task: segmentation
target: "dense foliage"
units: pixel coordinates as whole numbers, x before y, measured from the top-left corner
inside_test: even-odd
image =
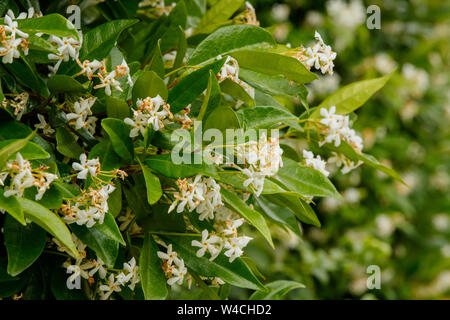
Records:
[[[190,298],[225,299],[229,297],[252,298],[280,298],[292,289],[307,287],[294,292],[314,292],[313,280],[296,266],[317,272],[318,279],[327,281],[326,260],[328,255],[306,244],[292,248],[302,255],[291,255],[282,232],[287,232],[297,238],[324,233],[332,239],[340,237],[340,227],[358,224],[350,215],[334,216],[320,232],[321,221],[316,214],[317,204],[333,199],[339,202],[344,198],[330,180],[330,162],[349,178],[361,169],[369,176],[368,186],[383,194],[395,178],[402,188],[404,181],[392,168],[366,153],[366,143],[352,127],[356,118],[354,112],[387,83],[403,82],[392,69],[379,75],[374,73],[312,101],[305,84],[324,82],[323,75],[332,75],[340,55],[322,37],[322,30],[304,29],[305,36],[297,47],[277,44],[273,36],[276,29],[262,28],[252,5],[240,0],[182,0],[166,6],[162,1],[84,1],[68,10],[70,3],[63,1],[3,1],[2,6],[1,44],[0,175],[0,200],[2,233],[0,267],[0,297],[18,299],[139,299]],[[384,245],[358,238],[356,245],[377,258]],[[287,259],[278,275],[271,274],[272,256],[286,253]],[[373,150],[383,158],[397,147],[380,146]],[[346,188],[350,182],[337,174],[337,185]],[[363,133],[375,126],[367,122],[361,129]],[[350,63],[338,67],[351,74]],[[317,291],[319,299],[331,295]],[[378,187],[376,174],[384,175]],[[382,199],[367,198],[384,204]]]

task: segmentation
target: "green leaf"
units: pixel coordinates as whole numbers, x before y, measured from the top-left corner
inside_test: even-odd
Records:
[[[341,88],[326,98],[314,111],[311,116],[316,118],[320,116],[320,109],[323,108],[328,109],[332,106],[336,106],[336,113],[344,115],[352,112],[364,104],[372,95],[383,87],[391,77],[393,73],[391,73],[384,76],[383,77],[355,82]]]
[[[19,151],[26,146],[28,142],[32,139],[35,133],[33,132],[26,137],[26,138],[14,140],[9,142],[8,144],[0,148],[0,168],[3,168],[10,157]]]
[[[7,212],[14,218],[23,225],[25,226],[26,224],[23,211],[21,206],[16,196],[5,197],[4,194],[4,190],[1,186],[0,189],[0,208],[5,210]]]
[[[212,25],[216,25],[227,20],[229,18],[241,7],[245,0],[223,0],[216,3],[204,14],[196,28],[196,32],[203,32],[206,26]]]
[[[47,85],[51,93],[55,94],[59,93],[68,92],[81,93],[87,91],[87,88],[86,88],[80,83],[76,80],[69,76],[57,74],[49,78]]]
[[[76,185],[66,183],[58,181],[55,181],[51,184],[61,192],[61,196],[66,199],[70,199],[74,198],[80,194],[81,192],[80,188]]]
[[[48,210],[48,209],[34,201],[24,198],[19,198],[18,200],[25,214],[25,217],[29,219],[40,226],[56,238],[76,257],[78,257],[78,252],[74,244],[72,239],[71,234],[66,225],[56,214]]]
[[[101,224],[96,224],[92,227],[99,231],[104,235],[110,239],[116,241],[125,246],[126,244],[123,238],[119,228],[117,224],[113,215],[109,212],[106,212],[104,218],[104,222]]]
[[[145,161],[145,164],[155,171],[167,177],[175,179],[189,177],[199,174],[210,176],[214,177],[216,174],[216,170],[214,166],[206,164],[203,160],[201,164],[187,164],[183,163],[181,164],[176,164],[172,162],[171,158],[171,154],[162,154],[160,155],[155,155],[147,157]]]
[[[29,43],[28,46],[30,50],[43,51],[47,53],[53,53],[58,54],[58,50],[52,45],[47,41],[42,38],[37,36],[34,34],[29,34],[29,38],[28,39]]]
[[[146,233],[140,255],[139,262],[139,273],[144,294],[146,300],[166,299],[168,292],[166,282],[166,278],[162,268],[162,260],[157,256],[158,247],[150,233]]]
[[[62,203],[62,195],[61,191],[57,188],[52,185],[51,185],[49,189],[45,192],[41,200],[37,200],[35,201],[48,209],[58,209],[61,207]],[[24,193],[24,197],[25,197],[31,200],[35,200],[35,197],[38,192],[37,188],[27,188]]]
[[[247,128],[260,129],[267,128],[271,128],[276,125],[281,123],[282,124],[289,122],[289,120],[297,120],[297,117],[289,112],[275,107],[267,106],[259,106],[252,108],[245,108],[241,109],[237,112],[243,121]]]
[[[21,152],[20,153],[24,159],[31,160],[46,159],[50,157],[50,154],[41,147],[35,143],[28,141],[25,146],[18,151],[12,154],[11,155],[8,160],[11,160],[16,158],[16,156],[17,152]],[[7,145],[8,145],[13,142],[20,140],[18,139],[10,139],[6,140],[0,141],[0,150]]]
[[[283,158],[283,166],[278,170],[277,176],[280,182],[288,188],[289,190],[294,191],[306,196],[332,197],[337,198],[341,197],[330,180],[318,171],[312,168],[300,165],[300,164],[288,158]]]
[[[114,118],[122,120],[125,118],[130,116],[130,113],[131,109],[125,101],[121,99],[114,97],[107,97],[106,100],[106,105],[107,117],[110,118]]]
[[[253,198],[260,209],[259,211],[263,212],[265,215],[275,223],[284,228],[287,227],[295,233],[300,237],[301,235],[299,228],[298,223],[292,211],[284,206],[280,206],[272,202],[267,200],[262,194],[258,197]]]
[[[122,207],[122,188],[120,183],[116,183],[118,184],[115,184],[115,189],[109,196],[107,201],[108,201],[109,212],[114,218],[118,216],[120,214]]]
[[[158,177],[152,173],[148,167],[144,165],[141,164],[141,166],[145,180],[147,192],[147,199],[149,204],[154,204],[160,199],[162,195],[162,191],[160,181]]]
[[[252,209],[242,200],[235,194],[227,189],[222,187],[221,192],[223,198],[230,208],[236,212],[244,218],[258,230],[264,237],[268,242],[273,249],[274,247],[273,242],[270,233],[270,231],[264,218],[258,211]]]
[[[283,75],[288,79],[302,84],[310,82],[318,78],[315,74],[306,69],[304,65],[295,58],[266,51],[242,50],[240,51],[232,52],[231,54],[238,62],[240,67],[253,71],[263,73],[270,75]]]
[[[32,18],[16,20],[18,23],[18,27],[21,31],[32,34],[39,33],[43,33],[56,36],[63,37],[72,37],[79,41],[79,35],[75,27],[72,23],[62,16],[58,14],[52,13],[54,14],[48,14],[44,16],[36,18]]]
[[[250,296],[249,300],[278,300],[285,296],[288,292],[292,290],[306,287],[302,284],[294,281],[283,280],[279,280],[266,284],[266,290],[259,290],[255,292]]]
[[[58,127],[56,130],[56,148],[58,152],[67,157],[74,159],[79,159],[80,155],[83,151],[81,147],[75,139],[75,136],[64,127]]]
[[[70,227],[71,229],[78,238],[97,254],[97,256],[101,258],[106,265],[111,268],[114,266],[118,254],[119,248],[119,243],[116,241],[111,239],[94,227],[90,228],[84,225],[80,226],[76,224],[71,224]]]
[[[138,99],[143,99],[149,97],[153,98],[159,94],[166,101],[168,97],[168,93],[166,85],[162,79],[153,71],[147,71],[142,73],[136,81],[133,87],[132,92],[133,103],[135,104]]]
[[[231,107],[227,106],[219,106],[212,111],[209,115],[204,124],[203,129],[205,131],[212,128],[217,129],[226,134],[226,129],[235,129],[240,128],[240,124],[239,119],[235,111]]]
[[[251,86],[269,95],[294,97],[303,94],[304,86],[296,83],[287,79],[283,76],[279,75],[270,75],[249,70],[248,69],[240,68],[239,73],[239,78],[246,82]]]
[[[295,195],[291,194],[268,194],[263,197],[279,206],[289,208],[298,219],[303,222],[319,227],[321,226],[320,222],[317,216],[314,211],[308,203],[304,200]]]
[[[244,87],[228,78],[223,81],[220,84],[221,91],[225,93],[230,95],[236,99],[241,101],[245,103],[247,106],[252,107],[256,104],[255,103],[252,97],[244,88]]]
[[[219,55],[226,55],[231,52],[251,46],[266,44],[270,44],[275,45],[275,41],[270,33],[264,29],[253,25],[240,24],[240,25],[225,26],[217,30],[204,39],[196,48],[191,55],[187,62],[187,65],[197,65],[201,63],[217,57]]]
[[[185,108],[190,104],[206,89],[209,80],[210,70],[216,75],[220,70],[226,59],[221,59],[205,66],[189,74],[180,80],[181,81],[170,90],[168,100],[167,102],[170,104],[172,113],[174,114]]]
[[[100,25],[90,30],[83,35],[83,43],[80,54],[80,61],[97,59],[99,61],[106,57],[115,45],[121,32],[125,29],[138,22],[138,19],[121,19],[117,20],[114,20]]]
[[[184,261],[188,268],[191,269],[198,274],[208,277],[219,277],[226,282],[237,287],[246,288],[257,290],[263,288],[262,284],[260,282],[255,276],[248,266],[238,258],[231,263],[230,263],[225,255],[221,254],[213,261],[211,261],[205,257],[197,257],[196,254],[197,249],[191,245],[192,240],[198,240],[198,237],[186,236],[165,236],[161,235],[160,237],[168,244],[172,244],[174,249]]]
[[[5,64],[3,65],[13,76],[16,81],[26,87],[30,88],[39,95],[44,97],[48,97],[50,93],[44,81],[41,77],[36,70],[35,63],[32,61],[30,56],[21,56],[22,60],[16,60],[11,64]]]
[[[122,121],[118,119],[107,118],[102,120],[101,125],[108,135],[111,141],[112,146],[115,152],[122,158],[129,162],[131,162],[134,156],[134,150],[133,143],[129,135],[130,130],[128,126]]]
[[[8,274],[15,276],[19,274],[33,264],[43,251],[46,243],[46,232],[37,225],[32,223],[24,226],[19,223],[11,217],[7,215],[4,225],[4,232],[5,244],[8,256]]]
[[[148,69],[146,70],[154,71],[161,79],[164,78],[165,74],[164,62],[163,59],[160,47],[160,43],[161,41],[160,39],[155,47],[154,52],[149,64],[146,68]]]
[[[94,146],[89,153],[89,158],[99,158],[100,160],[101,168],[104,170],[112,170],[121,166],[120,158],[118,154],[114,150],[110,139],[107,136],[104,140]]]
[[[220,87],[215,74],[210,69],[210,75],[207,88],[206,94],[204,99],[199,113],[196,120],[200,121],[204,118],[207,118],[210,113],[216,108],[220,105],[221,99],[221,94]]]

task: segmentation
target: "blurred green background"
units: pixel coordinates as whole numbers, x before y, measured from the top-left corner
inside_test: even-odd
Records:
[[[450,64],[450,2],[437,0],[332,1],[302,0],[279,1],[251,0],[262,27],[270,27],[278,41],[295,47],[310,43],[316,29],[337,53],[334,76],[323,76],[308,86],[310,106],[315,106],[340,86],[359,80],[376,77],[397,70],[385,88],[357,111],[354,127],[364,139],[364,150],[397,170],[407,183],[407,187],[370,168],[362,166],[346,175],[336,172],[332,177],[345,200],[324,199],[316,206],[323,227],[304,226],[302,239],[273,225],[276,250],[272,250],[255,234],[256,239],[249,244],[245,253],[259,263],[257,267],[265,277],[266,282],[285,279],[298,281],[306,285],[306,289],[298,289],[290,292],[285,299],[450,299],[450,88],[449,84]],[[370,30],[366,27],[367,7],[376,4],[381,10],[381,29]],[[366,285],[369,265],[378,265],[381,271],[381,288],[369,290]],[[229,298],[246,299],[251,292],[234,287]],[[192,292],[180,293],[185,298],[193,297]]]

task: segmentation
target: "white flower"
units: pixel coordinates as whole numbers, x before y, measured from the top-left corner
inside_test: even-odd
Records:
[[[29,36],[27,33],[23,32],[18,29],[18,23],[15,21],[13,21],[14,17],[14,15],[11,10],[8,10],[8,14],[4,16],[4,20],[5,24],[4,27],[6,31],[10,32],[10,34],[11,38],[15,39],[17,34],[20,37],[24,38],[28,38]]]
[[[303,150],[303,157],[305,161],[306,166],[313,168],[318,171],[320,172],[327,177],[329,176],[329,172],[326,169],[326,161],[322,160],[320,156],[314,157],[314,155],[311,151]]]
[[[366,13],[363,4],[360,0],[353,0],[348,3],[342,0],[331,0],[326,2],[326,8],[328,13],[332,18],[334,22],[337,26],[347,28],[353,30],[364,22],[366,18]]]
[[[172,277],[167,280],[167,284],[171,285],[172,287],[176,282],[179,286],[183,283],[184,277],[187,273],[187,269],[184,264],[184,260],[180,259],[176,264],[176,267],[171,267],[171,271]]]
[[[326,73],[333,74],[334,62],[335,57],[336,59],[336,52],[332,51],[331,46],[325,44],[320,34],[316,30],[315,35],[316,43],[305,49],[306,48],[301,47],[296,57],[301,62],[309,69],[313,67],[320,70],[323,74]]]
[[[130,284],[128,285],[131,290],[134,290],[136,284],[140,282],[139,274],[138,269],[139,271],[139,267],[137,266],[135,258],[133,257],[128,263],[124,263],[123,265],[123,269],[128,272],[127,276],[129,277],[129,280]]]
[[[174,261],[178,261],[179,259],[177,256],[177,252],[176,252],[172,250],[172,246],[170,243],[167,248],[167,252],[165,253],[161,251],[158,251],[157,254],[160,259],[168,260],[167,261],[167,262],[170,266]]]
[[[21,39],[12,39],[8,40],[5,40],[3,43],[4,47],[0,47],[0,56],[3,56],[2,61],[4,64],[13,63],[14,58],[15,59],[20,58],[20,52],[18,48],[22,41]]]
[[[43,115],[39,114],[37,114],[38,120],[39,120],[39,124],[37,124],[36,123],[35,128],[40,129],[42,129],[44,134],[47,135],[52,135],[55,131],[46,121]]]
[[[97,259],[92,261],[91,262],[91,268],[92,268],[88,273],[90,277],[92,277],[98,272],[100,278],[103,279],[106,277],[107,272],[105,268],[104,267],[104,262],[98,256]]]
[[[104,284],[100,285],[99,289],[101,292],[100,299],[104,300],[108,299],[113,292],[121,292],[120,284],[115,278],[114,274],[110,274],[106,284]]]
[[[80,163],[75,162],[72,164],[72,168],[77,171],[80,171],[77,176],[78,179],[86,179],[88,174],[89,172],[92,176],[96,176],[99,169],[100,164],[98,159],[93,159],[87,160],[87,156],[84,153],[80,155]]]
[[[39,180],[35,180],[35,184],[38,188],[38,192],[35,196],[35,200],[41,200],[45,192],[50,188],[50,184],[59,177],[55,174],[44,172],[40,174],[40,178]]]
[[[214,260],[220,252],[220,250],[215,245],[220,244],[221,240],[221,238],[215,235],[213,235],[209,236],[209,232],[206,229],[202,231],[202,237],[201,241],[195,240],[192,241],[192,246],[195,246],[201,248],[197,251],[196,255],[201,258],[208,251],[211,255],[211,259],[209,260]]]
[[[35,179],[31,170],[31,165],[29,161],[23,159],[22,155],[18,152],[16,155],[16,160],[11,160],[7,162],[6,166],[7,170],[14,172],[15,174],[10,187],[5,189],[4,194],[5,197],[15,196],[22,197],[25,190],[30,187],[34,186]]]
[[[90,80],[92,80],[92,77],[94,73],[98,70],[100,70],[104,67],[103,63],[95,59],[92,62],[88,60],[84,60],[82,64],[78,58],[77,62],[80,67],[81,67],[81,71],[75,75],[84,75]]]
[[[242,250],[248,243],[252,238],[246,236],[243,236],[239,237],[235,237],[227,239],[225,243],[225,249],[229,249],[223,253],[228,257],[229,257],[229,261],[232,262],[243,254],[243,250]]]
[[[73,38],[69,37],[63,37],[61,38],[57,36],[51,35],[48,40],[51,43],[55,44],[57,47],[58,54],[53,54],[55,53],[48,54],[48,59],[53,60],[58,60],[55,66],[50,69],[55,74],[58,70],[62,61],[68,62],[70,57],[74,60],[77,60],[78,58],[79,51],[81,47],[81,42]]]
[[[97,99],[91,97],[86,99],[81,99],[75,102],[73,106],[74,112],[66,114],[66,116],[70,124],[74,124],[76,130],[82,129],[84,127],[88,126],[86,121],[88,116],[92,114],[91,108],[94,104]],[[95,117],[94,123],[96,118]]]
[[[351,129],[349,126],[349,119],[348,115],[344,116],[335,114],[336,110],[336,106],[331,106],[329,110],[322,108],[320,110],[320,114],[323,118],[319,122],[328,127],[322,132],[326,135],[324,141],[320,142],[319,145],[322,145],[326,143],[334,143],[337,148],[341,143],[341,141],[345,141],[351,145],[357,152],[361,152],[363,147],[363,143],[362,138],[357,135],[355,130]]]
[[[221,232],[225,235],[230,235],[234,237],[237,237],[237,228],[238,228],[244,223],[244,219],[240,218],[242,219],[231,220],[227,220],[226,223],[226,228]]]

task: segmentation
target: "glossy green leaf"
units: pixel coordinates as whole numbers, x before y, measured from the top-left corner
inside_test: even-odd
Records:
[[[5,244],[8,256],[8,274],[15,276],[19,274],[33,264],[43,251],[46,243],[46,233],[44,229],[33,223],[23,226],[11,217],[7,215],[4,225],[4,232]]]
[[[0,152],[0,168],[3,168],[10,157],[19,151],[27,145],[29,141],[33,138],[34,134],[34,132],[30,134],[26,137],[26,138],[14,140],[9,140],[11,141],[7,144],[1,147]]]
[[[341,198],[341,197],[327,177],[315,169],[300,165],[300,164],[288,158],[283,158],[283,165],[279,170],[277,174],[278,180],[290,190],[294,191],[306,196],[315,196]]]
[[[228,53],[251,46],[266,44],[274,45],[275,41],[270,33],[264,29],[253,25],[240,24],[238,25],[226,26],[217,30],[204,39],[196,48],[191,55],[187,62],[188,65],[197,65],[221,55],[225,56]]]
[[[159,95],[165,100],[167,99],[168,95],[167,89],[165,84],[163,80],[153,71],[147,71],[142,74],[138,78],[135,83],[132,90],[133,103],[136,103],[137,99],[143,99],[149,97],[153,98]]]
[[[34,201],[24,198],[19,198],[18,200],[25,214],[25,217],[29,219],[40,226],[56,238],[76,257],[78,257],[78,252],[74,244],[72,239],[71,234],[66,225],[56,214],[48,210],[48,209]]]
[[[5,197],[4,194],[4,190],[1,186],[0,189],[0,208],[6,211],[7,212],[20,223],[25,226],[26,224],[24,214],[21,206],[16,196]]]
[[[227,20],[229,18],[239,9],[244,2],[244,0],[223,0],[217,2],[204,14],[196,28],[197,32],[203,32],[206,26],[212,25],[216,25]]]
[[[128,125],[127,125],[122,121],[118,119],[107,118],[102,120],[101,125],[108,135],[111,141],[112,147],[117,154],[122,158],[128,161],[132,161],[134,154],[134,150],[132,141],[129,135],[130,130]]]
[[[184,163],[178,164],[173,163],[171,159],[171,154],[163,154],[146,157],[145,164],[155,171],[167,177],[175,179],[189,177],[199,174],[202,174],[208,176],[215,176],[216,172],[215,167],[211,165],[207,165],[203,160],[201,164],[193,164],[195,163],[188,164]]]
[[[210,69],[210,76],[208,82],[207,91],[197,118],[198,121],[208,117],[211,112],[220,105],[221,99],[221,94],[220,87],[215,74]]]
[[[383,77],[355,82],[341,88],[326,98],[315,110],[310,117],[319,117],[321,108],[329,109],[332,106],[336,106],[336,113],[344,115],[352,112],[364,104],[372,95],[383,87],[391,77],[393,73],[391,73],[384,76]]]
[[[223,199],[226,203],[232,210],[236,212],[244,218],[258,230],[264,237],[268,242],[273,249],[274,247],[273,242],[270,233],[270,231],[264,218],[258,211],[252,209],[241,199],[234,193],[230,191],[225,188],[221,188],[221,192]]]
[[[12,160],[16,158],[16,156],[17,152],[21,152],[20,153],[24,159],[31,160],[46,159],[50,157],[50,154],[41,147],[35,143],[30,141],[25,144],[25,146],[18,151],[14,153],[9,156],[9,160]],[[0,141],[0,150],[7,145],[8,145],[13,142],[20,140],[18,139],[10,139],[6,140]]]
[[[56,130],[56,148],[58,152],[67,157],[74,159],[79,159],[80,155],[83,151],[79,143],[75,140],[75,136],[64,127],[58,127]]]
[[[250,94],[245,90],[243,86],[238,83],[227,78],[220,83],[220,87],[222,92],[230,95],[239,101],[241,101],[247,105],[249,107],[253,107],[255,104],[254,100]]]
[[[71,229],[78,238],[97,254],[97,256],[101,258],[106,265],[111,268],[114,266],[118,253],[119,247],[119,243],[113,240],[106,236],[96,228],[88,228],[86,225],[80,226],[76,224],[71,224],[70,227]]]
[[[152,205],[153,204],[155,203],[161,198],[162,194],[161,184],[159,178],[151,172],[151,171],[147,166],[143,165],[141,165],[141,166],[145,180],[147,192],[147,197],[148,203]]]
[[[220,70],[226,59],[220,59],[201,68],[189,74],[180,80],[180,82],[171,89],[169,93],[168,102],[170,104],[172,113],[176,113],[187,107],[190,104],[206,89],[209,81],[210,69],[216,75]]]
[[[217,129],[226,134],[226,129],[235,129],[240,128],[240,124],[239,119],[235,111],[231,107],[227,106],[219,106],[212,111],[209,115],[204,124],[203,129],[205,131],[209,129]]]
[[[58,14],[52,13],[53,14],[48,14],[41,17],[24,19],[17,20],[19,29],[24,32],[33,34],[38,33],[43,33],[57,36],[62,37],[72,37],[79,40],[79,35],[75,27],[72,23],[62,16]]]
[[[108,118],[114,118],[122,120],[127,117],[130,117],[130,113],[131,109],[125,101],[121,99],[114,97],[107,97],[106,100],[106,109]]]
[[[66,75],[61,75],[57,74],[49,78],[47,85],[51,93],[55,94],[59,93],[68,92],[81,93],[87,91],[87,88],[86,88],[79,82],[71,77],[70,77]]]
[[[269,106],[259,106],[252,108],[244,108],[239,110],[238,113],[246,127],[249,128],[258,129],[271,128],[278,124],[284,124],[291,120],[297,120],[297,117],[285,110]]]
[[[249,300],[278,300],[284,297],[289,291],[296,289],[305,288],[305,285],[294,281],[282,280],[279,280],[266,284],[266,290],[259,290],[255,292],[250,296]]]
[[[106,137],[99,143],[94,146],[89,153],[89,158],[99,158],[100,160],[101,168],[104,170],[112,170],[121,166],[121,160],[118,154],[115,152],[110,139]]]
[[[283,75],[288,79],[302,84],[310,82],[318,78],[315,74],[311,72],[300,62],[295,58],[270,52],[266,51],[246,50],[239,51],[233,52],[231,54],[238,62],[240,67],[253,71],[263,73],[270,75]]]
[[[154,300],[165,299],[168,294],[168,291],[166,283],[166,278],[162,268],[162,260],[157,256],[158,247],[150,233],[146,233],[140,255],[139,262],[139,273],[144,294],[146,300]]]
[[[96,27],[90,30],[83,35],[83,44],[79,54],[81,61],[94,59],[101,60],[106,57],[114,46],[121,32],[125,29],[139,21],[135,19],[122,19],[107,22]]]
[[[118,226],[113,215],[109,212],[106,212],[104,218],[104,222],[101,224],[96,224],[92,227],[99,231],[104,235],[112,240],[116,241],[125,246],[126,244]]]

